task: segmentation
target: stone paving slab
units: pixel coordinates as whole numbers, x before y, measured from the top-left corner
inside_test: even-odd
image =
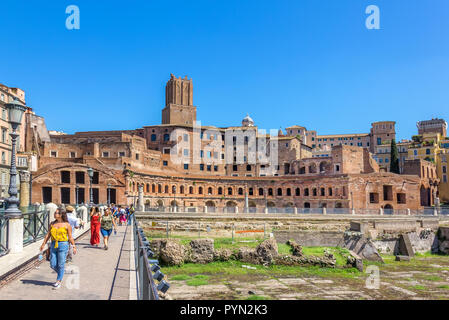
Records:
[[[116,235],[112,234],[109,243],[109,250],[103,250],[102,245],[98,248],[90,246],[90,233],[86,234],[76,241],[78,252],[73,258],[73,262],[66,265],[66,270],[73,270],[73,273],[66,273],[61,287],[57,290],[53,290],[52,285],[56,280],[56,273],[49,267],[49,262],[45,261],[36,268],[0,288],[0,300],[51,300],[55,299],[62,300],[106,300],[110,299],[115,276],[121,250],[126,230],[126,226],[119,226],[118,231]],[[121,298],[126,298],[122,292]]]

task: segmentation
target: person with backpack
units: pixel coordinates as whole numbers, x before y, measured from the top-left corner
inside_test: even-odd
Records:
[[[117,230],[117,226],[114,218],[111,213],[111,209],[107,208],[104,213],[104,214],[100,219],[100,223],[101,225],[100,230],[104,240],[104,249],[108,251],[108,240],[112,232],[113,228],[114,228],[115,232]]]
[[[72,229],[72,233],[76,229],[78,229],[82,227],[83,223],[80,219],[78,219],[76,215],[75,210],[72,206],[68,205],[66,208],[67,216],[68,221]],[[73,247],[70,243],[70,246],[67,255],[67,262],[71,262],[73,258]]]

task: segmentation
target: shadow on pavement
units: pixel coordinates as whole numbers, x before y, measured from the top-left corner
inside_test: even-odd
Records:
[[[42,281],[38,280],[30,280],[25,279],[21,280],[23,284],[31,284],[39,286],[53,286],[53,282]]]

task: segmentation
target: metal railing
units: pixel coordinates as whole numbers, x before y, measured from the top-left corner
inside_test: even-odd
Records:
[[[46,210],[44,206],[30,206],[23,214],[23,222],[24,226],[23,231],[23,242],[24,246],[28,245],[37,241],[44,238],[49,231],[50,221],[51,218],[48,210]]]
[[[324,214],[331,215],[350,215],[354,213],[356,215],[380,215],[382,214],[386,216],[405,216],[409,215],[422,216],[449,215],[449,207],[442,207],[438,208],[432,207],[427,207],[420,209],[383,209],[382,211],[380,209],[356,209],[352,210],[351,208],[322,208],[278,207],[250,207],[246,208],[240,207],[225,207],[183,206],[169,206],[151,207],[147,205],[144,208],[144,212],[157,214],[158,213],[180,213],[187,214],[192,213],[213,215],[214,214],[220,214],[257,215],[270,214],[307,215],[305,214],[318,215]]]
[[[144,239],[141,235],[141,229],[137,220],[133,218],[132,227],[133,225],[134,240],[135,258],[135,262],[136,270],[138,278],[137,284],[138,290],[138,300],[159,300],[158,290],[153,278],[152,271],[149,263],[148,258],[151,257],[148,240]]]
[[[7,254],[9,252],[8,243],[8,231],[9,227],[8,218],[4,214],[0,214],[0,257]]]

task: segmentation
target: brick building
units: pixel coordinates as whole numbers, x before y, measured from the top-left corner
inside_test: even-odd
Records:
[[[90,182],[86,172],[90,166],[94,171],[92,185],[93,201],[97,203],[113,202],[123,204],[133,203],[137,199],[139,186],[143,188],[144,203],[151,206],[168,206],[224,208],[235,211],[235,207],[243,208],[247,204],[251,208],[278,207],[380,209],[416,209],[428,204],[427,194],[434,192],[428,177],[415,174],[397,175],[381,171],[370,151],[372,143],[383,143],[394,136],[394,122],[382,122],[373,124],[371,133],[364,137],[362,146],[343,142],[332,145],[325,141],[330,148],[329,153],[319,157],[313,157],[313,142],[324,137],[298,126],[287,128],[287,135],[281,131],[277,135],[259,130],[254,121],[247,115],[238,126],[219,128],[211,126],[200,127],[196,119],[197,110],[193,103],[193,89],[192,80],[177,78],[171,75],[166,88],[166,102],[162,112],[162,124],[149,126],[133,130],[93,132],[80,132],[70,135],[58,133],[49,134],[42,120],[35,116],[29,116],[26,126],[27,138],[27,151],[33,151],[38,157],[38,169],[33,176],[33,202],[80,203],[89,201]]]

